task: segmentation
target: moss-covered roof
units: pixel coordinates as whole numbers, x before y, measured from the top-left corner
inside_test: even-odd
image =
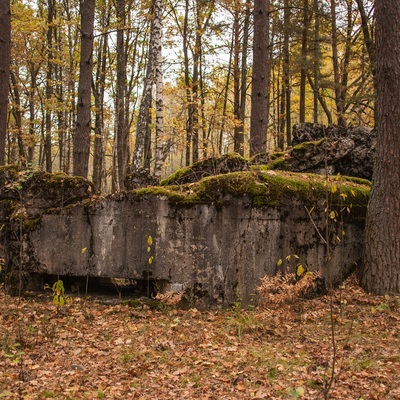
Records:
[[[368,201],[370,188],[367,181],[355,182],[353,178],[341,177],[326,177],[321,175],[267,170],[267,171],[260,170],[237,172],[207,177],[197,182],[178,186],[174,185],[170,186],[142,188],[132,192],[135,196],[156,195],[166,196],[171,203],[185,207],[200,204],[209,204],[214,203],[222,205],[229,202],[229,196],[240,197],[246,196],[254,207],[279,207],[287,197],[298,199],[306,205],[312,206],[322,201],[328,196],[332,205],[336,206],[358,208],[360,212],[365,213]]]

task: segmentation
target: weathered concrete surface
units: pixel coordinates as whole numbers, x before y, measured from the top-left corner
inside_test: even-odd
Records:
[[[198,307],[226,306],[241,298],[246,305],[251,302],[262,277],[277,272],[277,261],[295,253],[309,269],[320,271],[324,277],[339,281],[348,274],[360,257],[363,233],[362,217],[345,224],[346,235],[339,245],[333,236],[331,259],[327,260],[326,248],[314,225],[324,234],[325,206],[320,201],[313,213],[313,221],[308,215],[305,207],[312,208],[309,203],[293,196],[282,196],[279,206],[268,206],[254,207],[251,198],[245,195],[237,197],[224,194],[224,203],[197,204],[189,205],[175,204],[166,195],[138,195],[133,192],[116,198],[110,198],[54,210],[43,214],[40,227],[29,233],[30,263],[32,271],[63,275],[92,276],[143,279],[149,276],[168,285],[164,289],[186,290],[192,304]],[[149,253],[147,239],[149,234],[154,240]],[[334,235],[340,235],[341,227],[337,226]],[[151,265],[147,262],[151,255],[155,258]]]
[[[6,169],[0,171],[0,222],[3,227],[1,231],[0,256],[4,262],[3,274],[9,277],[9,286],[18,287],[18,280],[33,273],[61,275],[155,280],[165,290],[185,291],[189,305],[203,308],[208,307],[226,306],[240,299],[247,305],[252,301],[262,277],[275,274],[278,268],[286,269],[286,256],[296,254],[300,262],[311,270],[318,271],[328,280],[338,282],[350,272],[360,257],[369,187],[345,179],[341,181],[311,175],[272,171],[260,168],[249,171],[228,173],[204,178],[200,181],[176,186],[159,186],[141,189],[104,198],[92,196],[90,183],[79,178]],[[326,220],[329,224],[330,258],[326,253],[326,247],[321,236],[325,236]],[[277,264],[279,259],[285,260],[279,268]],[[150,235],[153,241],[150,246],[147,240]],[[307,213],[312,209],[312,217]]]

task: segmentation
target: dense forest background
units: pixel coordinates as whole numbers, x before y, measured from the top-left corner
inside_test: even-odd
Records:
[[[11,59],[5,154],[5,162],[40,168],[50,172],[62,171],[71,174],[87,176],[101,193],[123,189],[125,175],[143,168],[158,177],[203,158],[235,151],[246,156],[256,153],[251,148],[252,110],[258,102],[254,93],[256,69],[264,68],[259,75],[266,89],[265,138],[261,150],[268,151],[284,148],[291,143],[292,124],[303,122],[345,125],[372,125],[374,117],[374,29],[373,0],[263,0],[270,10],[262,15],[260,30],[257,26],[259,0],[80,0],[12,0],[11,5]],[[264,45],[264,60],[260,59],[256,50]]]

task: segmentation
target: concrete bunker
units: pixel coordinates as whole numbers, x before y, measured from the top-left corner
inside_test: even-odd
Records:
[[[266,166],[256,166],[244,171],[229,172],[185,184],[147,187],[103,198],[92,197],[90,182],[65,176],[58,176],[57,183],[49,176],[38,178],[34,172],[26,178],[22,189],[17,188],[18,175],[4,178],[0,196],[0,201],[3,205],[1,216],[7,229],[2,232],[2,250],[6,273],[22,269],[25,275],[41,274],[99,279],[151,280],[155,283],[163,281],[163,291],[185,291],[191,306],[202,308],[229,306],[239,298],[247,305],[255,299],[257,286],[263,276],[275,274],[279,268],[277,261],[295,253],[310,270],[319,271],[325,279],[338,282],[348,275],[360,258],[365,216],[370,188],[365,180],[359,183],[350,178],[327,177],[310,174],[272,171]],[[325,228],[327,211],[333,228],[328,236],[333,250],[327,263],[326,247],[320,237]],[[49,196],[45,177],[50,180],[54,193],[62,192],[62,196]]]

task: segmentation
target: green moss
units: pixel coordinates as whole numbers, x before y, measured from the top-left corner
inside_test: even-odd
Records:
[[[291,151],[302,151],[307,149],[310,147],[318,147],[327,139],[323,138],[317,141],[311,141],[299,143],[299,144],[293,147]]]
[[[181,177],[189,175],[192,171],[192,167],[185,167],[175,171],[175,172],[166,178],[160,181],[160,185],[163,186],[169,185],[174,183],[180,179]]]
[[[262,169],[242,172],[236,172],[215,176],[207,177],[198,182],[177,186],[153,187],[140,189],[132,192],[135,196],[154,195],[166,196],[172,204],[189,207],[196,204],[212,204],[223,205],[229,203],[231,197],[248,197],[254,207],[279,207],[289,198],[295,198],[311,207],[323,201],[328,193],[333,207],[347,207],[358,210],[360,214],[365,215],[369,194],[369,187],[344,180],[338,180],[333,177],[327,180],[324,176],[312,174],[282,172],[284,171],[263,171]]]
[[[267,169],[270,170],[277,170],[288,171],[290,168],[288,164],[286,162],[283,156],[275,159],[267,165]]]
[[[270,157],[270,158],[273,162],[274,160],[282,158],[285,154],[285,152],[275,152],[271,154]]]
[[[346,181],[351,182],[362,185],[371,186],[371,181],[369,181],[369,180],[357,177],[346,176],[342,176],[342,179]]]
[[[179,169],[165,179],[160,182],[161,186],[171,185],[172,184],[192,182],[199,180],[206,176],[216,175],[229,172],[243,169],[247,169],[248,161],[240,155],[236,153],[228,154],[217,157],[213,157],[193,163],[191,166]]]

